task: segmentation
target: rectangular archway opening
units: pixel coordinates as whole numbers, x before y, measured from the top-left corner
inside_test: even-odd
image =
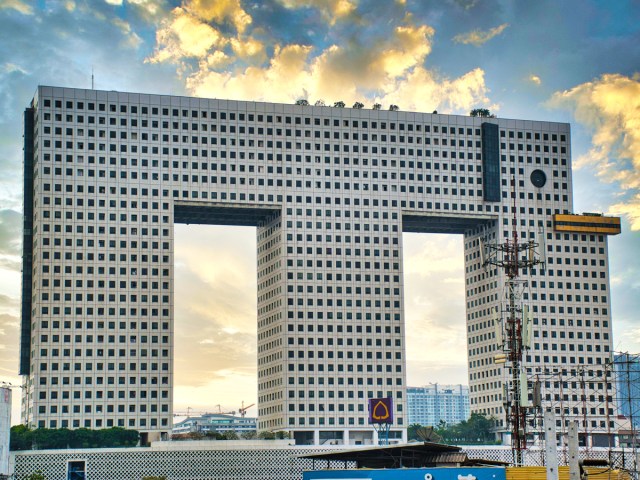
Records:
[[[430,383],[451,384],[467,384],[466,325],[464,275],[464,236],[457,234],[439,234],[403,233],[404,294],[407,371],[407,386],[419,387]]]
[[[174,232],[175,257],[174,296],[174,373],[175,377],[174,400],[175,424],[186,412],[195,415],[200,413],[237,412],[244,401],[246,406],[257,401],[256,345],[257,341],[256,302],[257,281],[256,276],[256,228],[251,226],[192,224],[182,224],[177,222],[208,223],[207,217],[200,216],[193,210],[188,218],[186,212],[176,213]],[[222,217],[208,216],[209,221],[222,222]],[[248,411],[248,416],[256,416],[256,407]]]

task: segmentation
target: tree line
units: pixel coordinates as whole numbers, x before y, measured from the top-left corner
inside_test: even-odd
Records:
[[[139,432],[118,427],[98,430],[93,430],[82,428],[72,430],[63,428],[59,429],[30,429],[24,425],[12,426],[10,432],[10,450],[56,449],[77,448],[101,448],[124,447],[133,447],[137,445],[139,440]]]
[[[409,425],[408,430],[408,440],[426,441],[449,444],[471,444],[490,445],[496,443],[493,420],[477,413],[472,413],[469,419],[456,424],[450,425],[441,420],[437,426],[425,426],[418,424]]]

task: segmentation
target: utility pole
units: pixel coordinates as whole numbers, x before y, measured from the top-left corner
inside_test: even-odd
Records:
[[[496,355],[495,363],[509,363],[510,374],[509,385],[509,394],[505,395],[504,404],[511,431],[511,439],[514,463],[521,466],[523,462],[523,452],[526,448],[526,414],[529,406],[526,371],[523,367],[523,350],[530,348],[532,315],[522,300],[524,292],[528,287],[528,281],[520,277],[521,271],[543,263],[536,249],[540,244],[533,241],[519,242],[517,227],[517,217],[515,180],[512,179],[513,214],[512,223],[512,239],[507,238],[504,243],[486,244],[487,253],[485,265],[492,265],[502,268],[506,274],[505,291],[505,298],[501,306],[497,306],[496,326],[497,338],[504,353]]]

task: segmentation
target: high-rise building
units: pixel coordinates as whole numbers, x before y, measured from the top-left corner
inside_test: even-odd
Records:
[[[607,233],[619,233],[619,219],[573,215],[569,124],[406,112],[291,105],[47,87],[40,87],[25,114],[25,207],[20,374],[24,375],[23,420],[36,427],[128,427],[154,435],[171,431],[173,403],[174,307],[173,225],[179,223],[257,226],[258,272],[258,429],[289,430],[302,443],[331,441],[364,444],[371,440],[366,399],[392,396],[396,413],[391,437],[406,436],[406,388],[402,232],[464,234],[469,376],[471,411],[503,418],[503,368],[493,363],[496,347],[491,309],[502,299],[503,272],[483,265],[482,244],[511,237],[511,218],[516,217],[519,237],[544,244],[546,267],[528,271],[535,340],[527,358],[531,371],[600,367],[610,354],[611,334]]]
[[[407,425],[416,424],[427,426],[438,426],[442,421],[449,425],[454,425],[470,418],[469,388],[465,385],[441,385],[436,383],[420,387],[407,387]]]
[[[614,356],[614,365],[616,376],[616,391],[619,414],[625,416],[634,430],[637,430],[640,426],[640,356],[636,354],[625,353],[621,353]]]

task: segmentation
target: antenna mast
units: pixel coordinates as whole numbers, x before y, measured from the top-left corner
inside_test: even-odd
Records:
[[[529,404],[526,371],[523,367],[523,350],[530,348],[532,318],[529,309],[522,302],[523,294],[528,285],[527,280],[520,278],[520,271],[543,263],[535,251],[539,244],[532,240],[520,243],[518,238],[515,178],[511,182],[513,199],[512,240],[507,238],[504,243],[486,244],[488,253],[484,265],[494,265],[503,269],[506,275],[505,290],[505,298],[501,306],[497,307],[497,320],[500,333],[498,340],[504,354],[497,354],[495,363],[509,363],[510,374],[508,394],[505,394],[504,407],[511,430],[511,439],[514,464],[523,465],[523,452],[526,448],[526,417]]]

